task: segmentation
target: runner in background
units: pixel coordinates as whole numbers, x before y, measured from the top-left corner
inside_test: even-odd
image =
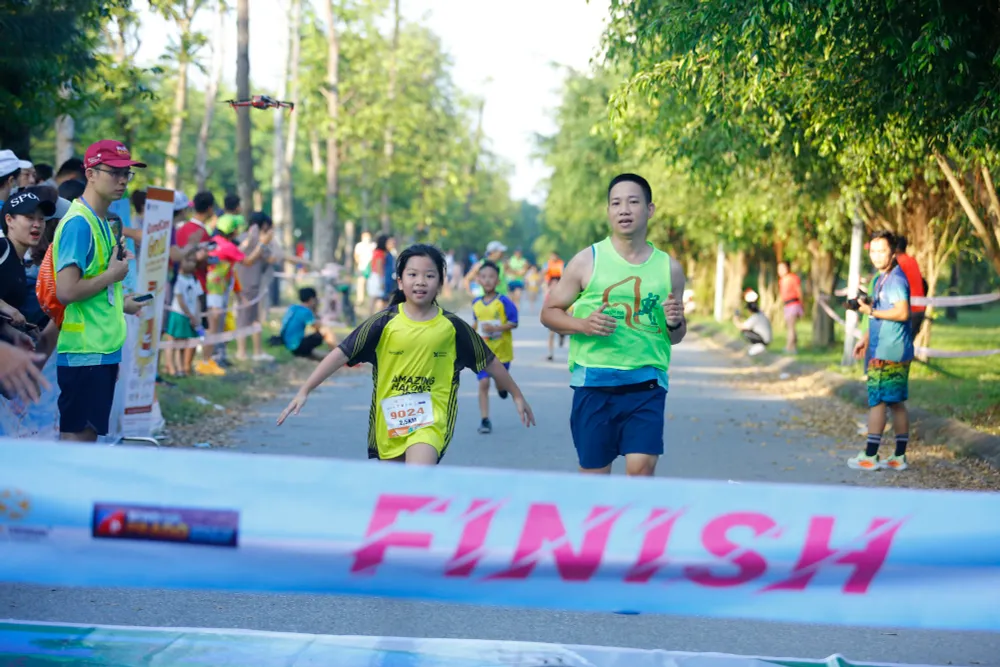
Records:
[[[797,336],[795,327],[797,320],[804,316],[804,311],[802,301],[801,280],[797,274],[791,272],[789,262],[783,261],[778,264],[777,270],[779,277],[779,296],[783,304],[784,319],[786,324],[787,336],[785,351],[790,354],[797,354]]]
[[[535,264],[531,264],[528,268],[525,277],[525,291],[529,303],[533,308],[537,303],[540,292],[542,280],[542,273]]]
[[[486,261],[481,265],[477,279],[485,294],[472,303],[475,327],[480,331],[488,346],[508,371],[513,358],[513,349],[512,330],[518,326],[518,310],[516,305],[508,296],[497,294],[496,289],[499,278],[499,267],[491,261]],[[478,430],[479,434],[488,434],[492,432],[492,425],[489,415],[489,400],[490,378],[489,373],[484,370],[476,374],[479,381],[479,404],[481,412],[481,423]],[[508,392],[498,387],[498,394],[502,400],[508,398]]]
[[[362,232],[360,241],[355,245],[354,252],[355,288],[354,302],[356,307],[360,308],[365,303],[366,297],[366,278],[376,247],[376,243],[372,240],[372,236],[369,231]]]
[[[906,277],[910,292],[910,298],[917,297],[925,297],[927,293],[927,283],[923,277],[916,259],[906,253],[908,242],[905,236],[901,235],[896,238],[895,254],[896,262]],[[910,324],[912,337],[916,339],[920,332],[925,316],[926,306],[910,304]]]
[[[499,388],[509,392],[525,427],[535,424],[533,414],[520,389],[480,336],[461,318],[440,308],[436,302],[445,274],[445,261],[441,251],[432,246],[419,244],[406,248],[398,258],[399,273],[398,286],[387,308],[367,320],[323,360],[277,420],[279,426],[292,414],[298,415],[306,404],[309,394],[325,380],[345,365],[372,364],[375,387],[369,419],[368,458],[422,465],[436,465],[444,454],[454,432],[460,373],[466,367],[478,372],[485,370],[496,380]]]
[[[546,296],[554,290],[558,284],[563,274],[564,266],[564,262],[555,251],[550,253],[549,259],[545,266],[544,276]],[[555,330],[550,329],[548,337],[548,352],[547,361],[554,361],[555,342],[557,335],[560,349],[564,346],[565,334],[560,333],[558,335]],[[572,314],[572,306],[566,312]]]
[[[664,413],[672,346],[682,340],[687,330],[681,301],[686,281],[680,263],[648,242],[648,221],[655,211],[649,182],[635,174],[625,173],[614,178],[607,189],[610,237],[577,253],[546,299],[541,316],[542,324],[558,333],[571,335],[569,364],[574,395],[570,423],[581,472],[609,475],[616,457],[625,456],[627,475],[652,476],[663,449]],[[573,306],[573,316],[566,312]]]
[[[514,251],[513,256],[508,259],[507,264],[507,282],[509,294],[515,305],[520,308],[521,296],[525,286],[524,281],[528,266],[528,262],[523,256],[521,249],[519,248]]]

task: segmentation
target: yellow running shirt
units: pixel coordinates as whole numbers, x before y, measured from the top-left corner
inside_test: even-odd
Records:
[[[473,312],[477,328],[484,324],[492,324],[497,326],[509,323],[518,324],[518,313],[516,305],[506,295],[496,294],[488,303],[483,296],[473,300]],[[513,361],[513,350],[512,331],[508,330],[501,333],[482,333],[483,338],[499,360],[504,363],[509,363]]]
[[[457,415],[457,396],[460,372],[466,367],[478,372],[484,370],[494,358],[494,354],[470,325],[456,315],[439,308],[437,316],[423,323],[407,317],[401,304],[377,313],[352,332],[339,346],[351,367],[365,362],[372,364],[374,388],[369,421],[368,458],[391,459],[402,456],[410,445],[423,442],[436,448],[440,460],[452,437]]]

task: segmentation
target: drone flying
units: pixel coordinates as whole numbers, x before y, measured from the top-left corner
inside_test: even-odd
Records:
[[[295,103],[275,100],[267,95],[253,95],[250,99],[238,100],[230,100],[226,101],[232,108],[243,107],[252,107],[257,109],[280,108],[287,108],[293,111]]]

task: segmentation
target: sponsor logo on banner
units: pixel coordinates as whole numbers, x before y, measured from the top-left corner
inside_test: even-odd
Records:
[[[602,568],[613,531],[618,533],[619,544],[629,545],[632,554],[623,560],[618,550],[613,567],[602,569],[602,580],[616,579],[631,584],[686,582],[713,589],[753,585],[759,593],[805,590],[817,574],[831,570],[841,572],[841,592],[848,594],[865,594],[888,557],[898,531],[905,524],[906,518],[872,517],[861,534],[842,534],[834,516],[812,516],[802,530],[782,526],[772,517],[762,512],[736,511],[719,514],[705,521],[692,521],[686,508],[655,508],[644,510],[606,505],[593,506],[577,526],[566,521],[557,504],[545,502],[530,503],[525,514],[518,516],[519,537],[513,550],[490,549],[488,543],[492,524],[507,502],[503,500],[479,499],[466,504],[444,497],[424,495],[381,494],[376,502],[363,544],[353,551],[352,574],[374,575],[391,550],[424,550],[444,548],[434,530],[411,531],[400,525],[410,515],[438,516],[445,531],[453,521],[463,526],[450,558],[442,563],[442,576],[493,581],[530,579],[539,566],[565,582],[587,582]],[[694,531],[707,556],[682,562],[671,559],[670,540],[677,530]],[[770,563],[765,555],[768,541],[787,538],[792,534],[799,546],[791,571],[786,563]],[[767,576],[769,572],[784,572],[783,576]]]
[[[93,508],[92,534],[94,538],[145,540],[171,542],[227,547],[238,547],[239,515],[238,511],[183,508],[172,508],[102,503],[96,503]]]

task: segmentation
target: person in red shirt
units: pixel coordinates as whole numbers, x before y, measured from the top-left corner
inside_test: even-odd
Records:
[[[923,277],[916,259],[906,254],[907,240],[905,236],[896,236],[896,260],[898,265],[903,272],[908,282],[911,298],[927,296],[927,284]],[[910,304],[910,323],[912,335],[915,339],[919,333],[925,318],[925,312],[926,306]]]
[[[192,217],[178,228],[176,235],[177,246],[183,247],[208,241],[212,234],[208,227],[215,216],[215,200],[211,192],[204,191],[196,194],[193,203],[194,212]],[[194,274],[205,291],[208,269],[207,262],[201,260]]]
[[[802,302],[801,280],[796,274],[790,271],[789,262],[782,261],[778,265],[777,269],[779,277],[779,297],[783,304],[787,333],[787,339],[785,351],[791,354],[797,354],[797,338],[795,327],[797,320],[805,315]]]

